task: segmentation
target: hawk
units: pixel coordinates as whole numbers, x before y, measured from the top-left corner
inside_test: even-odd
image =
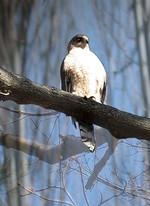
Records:
[[[103,103],[105,98],[106,92],[106,84],[107,78],[105,70],[103,65],[96,55],[91,51],[90,52],[89,44],[89,40],[87,36],[78,34],[72,38],[68,44],[68,54],[64,59],[62,63],[60,71],[61,79],[62,90],[69,92],[76,95],[89,98],[91,97],[96,101],[100,103]],[[96,141],[95,142],[94,132],[94,128],[92,124],[88,124],[83,122],[78,122],[82,141],[89,149],[92,153],[95,149]],[[73,118],[73,122],[76,128],[75,119],[74,120]]]

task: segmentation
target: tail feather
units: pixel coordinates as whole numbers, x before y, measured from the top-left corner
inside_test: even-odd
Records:
[[[75,118],[73,117],[71,117],[72,121],[72,123],[77,130],[77,127],[76,122],[77,122]]]
[[[79,122],[79,125],[81,137],[83,143],[88,147],[91,152],[94,152],[96,144],[95,141],[96,143],[94,135],[94,129],[93,125],[90,125]]]

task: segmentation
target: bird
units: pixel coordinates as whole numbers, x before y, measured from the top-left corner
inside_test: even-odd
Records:
[[[81,34],[77,34],[70,40],[67,47],[68,53],[62,62],[60,70],[61,84],[61,89],[68,92],[82,97],[91,98],[98,102],[103,104],[105,99],[106,93],[107,75],[104,67],[102,63],[95,53],[90,50],[89,41],[88,35]],[[86,121],[79,121],[72,117],[73,123],[76,128],[76,122],[78,122],[82,142],[87,146],[90,152],[94,152],[96,145],[96,140],[94,136],[94,126]]]

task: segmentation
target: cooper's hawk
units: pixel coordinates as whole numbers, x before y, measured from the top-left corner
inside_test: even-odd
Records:
[[[105,98],[106,90],[106,73],[103,65],[96,55],[89,49],[89,41],[87,36],[83,35],[75,35],[70,41],[68,45],[68,54],[64,59],[61,66],[61,72],[60,70],[61,77],[62,89],[73,94],[89,98],[90,97],[94,98],[97,102],[103,103]],[[92,124],[88,124],[83,122],[78,122],[79,124],[80,132],[82,141],[89,149],[92,153],[95,149],[95,145],[94,128]],[[87,118],[89,117],[84,117]],[[75,126],[75,121],[74,124]]]

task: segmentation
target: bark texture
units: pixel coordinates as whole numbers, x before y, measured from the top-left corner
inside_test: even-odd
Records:
[[[18,104],[31,104],[38,105],[44,108],[54,110],[65,113],[66,115],[75,117],[77,120],[82,121],[86,123],[92,123],[100,126],[109,130],[112,135],[119,139],[136,137],[137,139],[141,139],[150,140],[150,119],[131,114],[117,109],[110,106],[98,103],[91,99],[83,98],[60,90],[53,87],[44,86],[36,83],[26,78],[9,72],[1,68],[0,69],[0,100],[4,101],[8,100],[16,102]]]

